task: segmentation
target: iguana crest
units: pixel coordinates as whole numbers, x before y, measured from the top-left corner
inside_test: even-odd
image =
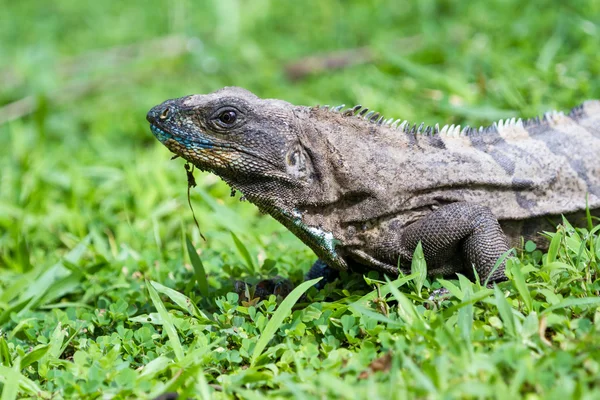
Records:
[[[357,118],[381,126],[386,126],[408,134],[434,135],[438,134],[450,136],[462,136],[493,132],[500,132],[505,129],[514,128],[522,128],[536,126],[552,125],[566,116],[563,111],[551,111],[546,113],[540,117],[529,118],[524,120],[520,118],[501,119],[493,124],[486,126],[472,127],[467,125],[461,129],[461,125],[447,124],[440,128],[439,124],[432,125],[425,125],[424,121],[417,125],[407,120],[387,118],[379,112],[374,111],[360,105],[344,109],[345,104],[332,107],[328,105],[316,105],[314,109],[340,114],[345,117]],[[584,103],[573,108],[568,115],[571,118],[575,119],[582,114],[584,107]]]

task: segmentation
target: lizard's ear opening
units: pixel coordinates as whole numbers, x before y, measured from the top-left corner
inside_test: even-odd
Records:
[[[304,181],[309,183],[312,182],[314,171],[312,161],[306,151],[301,145],[297,144],[289,149],[286,155],[286,168],[288,174],[298,180]]]

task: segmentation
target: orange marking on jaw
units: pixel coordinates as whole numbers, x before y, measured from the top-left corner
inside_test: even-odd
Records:
[[[180,156],[190,162],[205,165],[214,168],[224,168],[236,164],[240,158],[240,154],[232,151],[224,151],[217,148],[206,149],[198,148],[191,149],[184,146],[175,140],[173,139],[169,139],[164,142],[165,146],[174,153]]]

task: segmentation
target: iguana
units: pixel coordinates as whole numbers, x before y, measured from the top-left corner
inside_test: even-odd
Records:
[[[334,270],[364,271],[373,269],[392,276],[408,268],[417,244],[421,242],[430,275],[477,274],[482,281],[495,282],[505,280],[504,262],[494,271],[493,266],[511,246],[517,246],[523,238],[544,246],[544,239],[538,233],[552,228],[561,215],[578,220],[585,218],[587,206],[595,217],[600,215],[600,100],[586,101],[566,115],[560,112],[546,113],[542,118],[499,121],[488,127],[424,126],[387,118],[359,105],[350,108],[322,106],[310,107],[296,106],[282,100],[262,99],[242,88],[226,87],[208,95],[193,95],[167,101],[151,109],[147,115],[153,133],[169,150],[203,170],[216,174],[251,202],[283,224],[315,252],[319,259],[308,274],[334,276]]]

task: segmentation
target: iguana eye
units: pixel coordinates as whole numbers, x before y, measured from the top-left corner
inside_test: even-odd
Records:
[[[243,111],[232,105],[226,105],[219,108],[214,111],[213,112],[208,119],[210,123],[216,131],[223,133],[230,133],[233,129],[238,127],[245,122],[245,115]]]
[[[162,112],[159,117],[160,120],[164,120],[168,118],[170,110],[167,106]]]
[[[237,114],[235,111],[231,110],[226,110],[219,115],[219,120],[225,125],[230,125],[234,124],[237,118]]]

